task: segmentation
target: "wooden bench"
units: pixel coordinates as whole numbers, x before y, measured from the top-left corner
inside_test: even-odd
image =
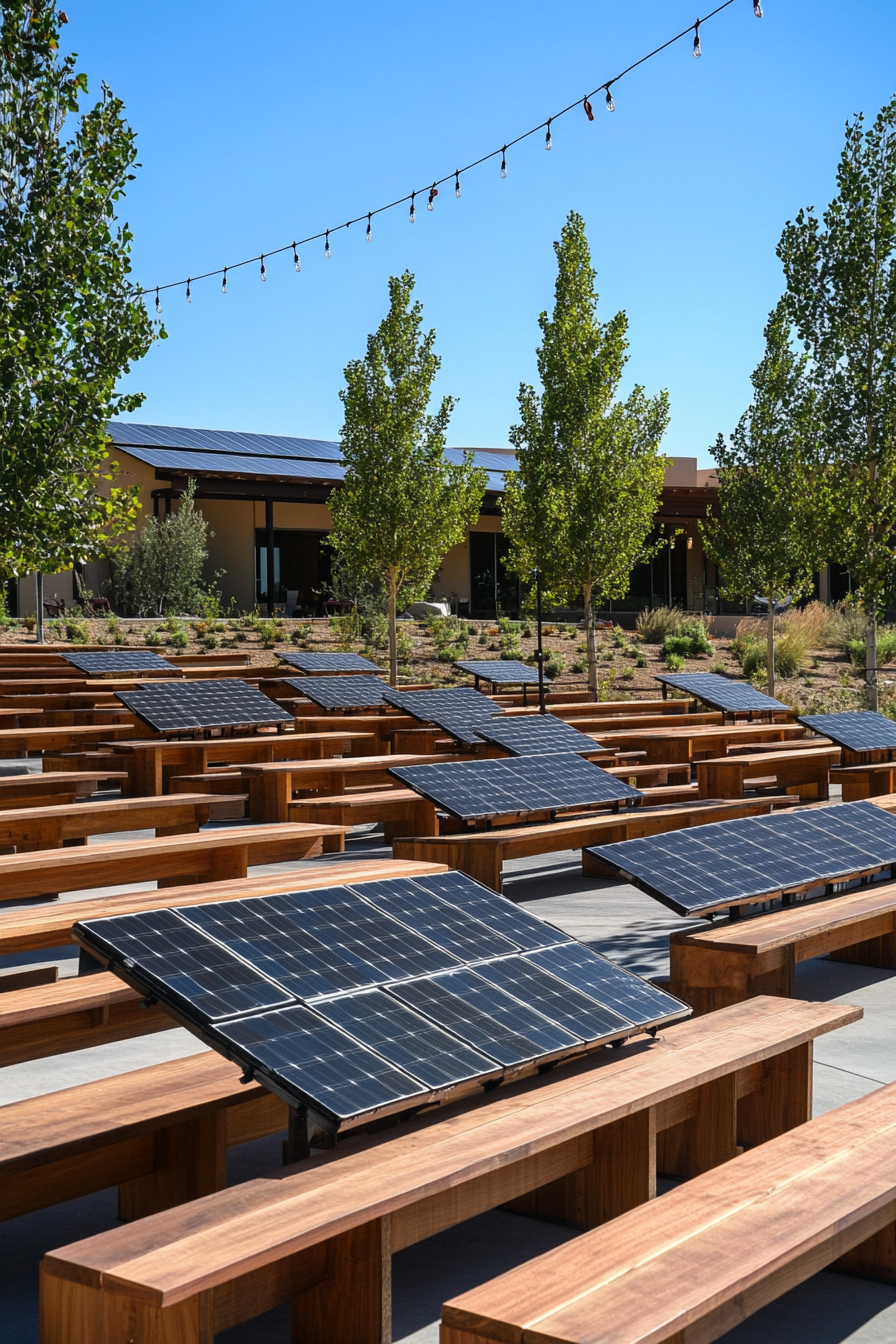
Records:
[[[462,834],[394,839],[393,853],[396,858],[439,861],[466,873],[499,893],[502,888],[502,869],[505,861],[599,844],[608,844],[740,816],[765,814],[775,807],[790,805],[797,800],[768,798],[716,803],[695,801],[689,804],[655,809],[640,807],[613,814],[592,815],[553,823]],[[607,871],[594,857],[583,852],[583,873],[606,877]]]
[[[410,754],[404,755],[389,755],[340,759],[327,762],[309,761],[284,761],[276,763],[244,766],[243,773],[250,785],[250,814],[254,822],[287,821],[294,792],[301,791],[304,797],[316,794],[334,796],[345,793],[347,780],[362,787],[394,783],[389,774],[391,767],[444,763],[449,760],[470,758]]]
[[[203,774],[168,777],[168,788],[171,795],[182,793],[205,792],[213,797],[209,817],[214,820],[239,819],[248,816],[248,782],[242,775],[238,767],[218,767]],[[238,794],[241,802],[228,801]],[[289,818],[296,821],[300,818]]]
[[[137,731],[130,725],[87,725],[53,728],[10,729],[0,728],[0,759],[36,753],[64,751],[84,743],[97,743],[112,737],[121,738],[134,735]]]
[[[0,1067],[174,1028],[178,1024],[157,1005],[143,1008],[142,996],[107,971],[94,974],[68,977],[0,994]]]
[[[709,798],[738,798],[743,796],[745,785],[757,786],[760,780],[771,782],[780,790],[797,794],[804,800],[826,800],[829,796],[829,768],[841,758],[839,746],[825,747],[808,747],[803,751],[763,752],[696,762],[699,796]]]
[[[704,931],[673,933],[670,939],[670,991],[702,1013],[760,994],[793,995],[795,964],[830,953],[833,959],[896,970],[896,883],[864,886],[835,897],[797,904],[770,914],[718,925]]]
[[[443,1305],[440,1344],[486,1344],[490,1341],[536,1341],[547,1344],[684,1344],[685,1340],[709,1344],[786,1291],[828,1266],[890,1283],[896,1282],[896,1174],[893,1163],[893,1137],[896,1126],[896,1086],[895,1082],[790,1131],[642,1207],[627,1211],[612,1227],[598,1228]]]
[[[846,802],[893,794],[896,789],[896,761],[883,761],[869,764],[831,767],[829,776],[831,784],[840,784],[842,792],[842,801]]]
[[[287,1107],[257,1084],[240,1085],[240,1069],[213,1052],[208,1051],[0,1107],[0,1218],[11,1218],[114,1185],[119,1186],[119,1216],[127,1221],[225,1188],[227,1148],[286,1128]]]
[[[804,738],[805,731],[800,724],[761,724],[708,726],[692,728],[676,723],[651,730],[638,726],[624,732],[613,731],[608,727],[604,732],[597,728],[592,730],[596,739],[613,751],[644,748],[647,763],[675,763],[690,762],[704,754],[717,756],[726,754],[732,745],[744,743],[782,742]]]
[[[212,799],[208,794],[192,793],[157,798],[137,799],[128,798],[86,802],[72,802],[64,806],[30,807],[0,810],[0,847],[13,846],[20,853],[51,849],[85,842],[88,836],[109,834],[121,831],[154,830],[157,836],[185,835],[196,832],[208,822]],[[237,795],[227,800],[243,805],[244,795]]]
[[[104,770],[90,772],[71,771],[40,774],[25,773],[0,777],[0,808],[52,805],[59,804],[93,796],[100,783],[120,783],[128,778],[124,772],[109,773]]]
[[[391,845],[396,837],[438,835],[439,827],[434,804],[412,791],[404,789],[381,789],[331,797],[317,797],[288,803],[288,819],[299,822],[327,822],[348,827],[371,822],[384,824],[384,844]]]
[[[0,856],[0,890],[4,901],[28,899],[68,891],[154,880],[169,886],[190,879],[197,882],[246,877],[248,866],[299,860],[326,852],[340,852],[344,847],[345,827],[289,824],[207,830],[191,834],[91,845],[82,848]]]
[[[572,1064],[430,1112],[383,1132],[350,1139],[293,1167],[49,1253],[42,1265],[41,1314],[43,1344],[83,1344],[134,1339],[195,1344],[287,1301],[293,1304],[293,1337],[305,1344],[378,1344],[390,1340],[389,1297],[392,1253],[488,1209],[512,1202],[537,1215],[591,1228],[653,1198],[656,1168],[693,1176],[733,1157],[739,1145],[759,1144],[804,1122],[809,1116],[812,1038],[861,1017],[861,1009],[766,998],[666,1029],[655,1042],[642,1037],[618,1051],[602,1050]]]

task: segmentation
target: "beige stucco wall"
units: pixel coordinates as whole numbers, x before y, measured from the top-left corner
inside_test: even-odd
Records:
[[[434,598],[438,599],[454,596],[461,602],[468,602],[470,598],[470,574],[469,543],[465,541],[449,550],[444,559],[441,568],[432,585]],[[471,530],[475,532],[489,532],[493,533],[501,531],[501,520],[499,516],[481,516]]]

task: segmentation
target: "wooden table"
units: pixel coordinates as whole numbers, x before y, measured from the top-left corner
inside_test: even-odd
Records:
[[[677,725],[673,728],[662,724],[654,728],[636,727],[623,731],[591,729],[592,735],[610,750],[622,750],[644,748],[647,763],[678,763],[694,761],[702,754],[718,756],[726,753],[730,745],[748,742],[780,742],[805,738],[805,729],[799,724],[765,724],[702,726]]]
[[[192,834],[208,821],[210,809],[216,800],[209,795],[194,792],[163,797],[113,799],[101,801],[71,802],[63,806],[35,806],[0,810],[0,846],[14,846],[18,853],[34,852],[84,842],[88,836],[111,834],[119,831],[154,830],[157,836]],[[241,802],[241,795],[235,793],[224,801]]]
[[[132,736],[137,732],[131,725],[98,725],[94,726],[75,726],[59,728],[0,729],[0,759],[24,755],[33,752],[63,751],[83,744],[98,743],[113,736],[118,740]]]
[[[111,773],[102,769],[94,772],[57,772],[39,775],[28,773],[0,777],[0,808],[35,806],[43,806],[73,802],[76,797],[89,797],[94,794],[100,781],[126,781],[127,775],[123,772]]]
[[[760,780],[773,780],[779,790],[796,793],[805,800],[826,800],[829,795],[829,768],[840,760],[840,747],[808,747],[803,751],[786,751],[741,755],[696,762],[699,796],[705,798],[742,798],[745,785]]]
[[[339,759],[331,763],[293,761],[245,766],[242,772],[250,783],[250,814],[255,822],[287,820],[289,806],[296,792],[301,791],[301,796],[306,797],[316,793],[334,796],[345,792],[347,780],[361,787],[394,782],[388,772],[392,767],[439,763],[470,758],[427,754],[403,754]]]

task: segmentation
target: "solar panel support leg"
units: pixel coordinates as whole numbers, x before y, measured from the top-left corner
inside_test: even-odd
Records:
[[[296,1108],[290,1107],[288,1113],[288,1123],[287,1138],[284,1144],[284,1165],[300,1161],[310,1156],[310,1145],[308,1129],[308,1117],[306,1107]]]

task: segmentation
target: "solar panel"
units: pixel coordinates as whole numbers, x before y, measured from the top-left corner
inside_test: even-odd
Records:
[[[774,711],[787,711],[790,707],[758,691],[747,682],[735,681],[719,674],[707,673],[655,674],[655,680],[685,691],[711,707],[726,712],[737,712],[766,713]]]
[[[316,653],[301,651],[278,652],[277,655],[280,660],[302,672],[310,674],[349,673],[362,672],[377,673],[381,670],[373,662],[354,653]]]
[[[441,808],[464,821],[504,815],[515,815],[633,801],[643,797],[639,791],[575,754],[557,754],[390,768],[389,773]]]
[[[443,730],[465,746],[480,746],[482,741],[476,730],[480,724],[504,713],[502,708],[476,690],[458,687],[426,691],[404,693],[389,689],[385,695],[387,702],[425,723],[432,724]]]
[[[212,728],[263,726],[294,722],[294,716],[256,688],[241,680],[222,679],[145,685],[138,690],[116,692],[123,703],[158,733],[183,732]]]
[[[680,1004],[676,998],[582,944],[570,940],[563,944],[528,954],[526,960],[613,1010],[630,1022],[651,1021],[661,1025],[680,1016]]]
[[[106,652],[89,652],[77,653],[67,650],[61,650],[62,655],[66,660],[85,673],[92,676],[101,676],[120,673],[141,672],[162,672],[172,675],[178,670],[152,650],[126,649]]]
[[[344,708],[357,709],[378,708],[384,705],[383,692],[389,688],[378,676],[356,675],[348,677],[323,677],[307,676],[300,678],[283,678],[284,682],[321,707],[327,709]]]
[[[477,725],[476,731],[479,737],[506,750],[515,756],[525,756],[559,752],[584,754],[598,751],[601,745],[592,738],[552,714],[513,717],[506,716],[494,723]]]
[[[896,722],[873,711],[854,711],[824,714],[799,716],[798,722],[829,738],[837,744],[855,752],[896,750]]]
[[[681,915],[698,915],[727,907],[765,900],[784,891],[803,889],[896,864],[896,817],[868,802],[853,802],[829,807],[777,813],[762,817],[736,819],[591,849],[590,853]]]
[[[660,1006],[643,1000],[648,1015],[620,1007],[601,960],[584,947],[463,875],[449,871],[417,879],[406,878],[227,901],[85,921],[74,928],[78,941],[135,988],[161,1002],[200,1037],[294,1107],[304,1107],[316,1122],[334,1130],[363,1118],[421,1104],[462,1083],[499,1081],[505,1072],[644,1030],[666,1016],[688,1016],[688,1007],[662,994]],[[607,996],[576,982],[565,966],[538,965],[537,958],[574,949],[581,980],[592,961],[591,982],[609,985]]]
[[[496,685],[517,685],[538,684],[538,667],[533,667],[519,661],[509,660],[461,660],[454,663],[455,667],[479,679],[485,680]],[[546,676],[543,681],[546,686],[551,684],[551,680]]]

